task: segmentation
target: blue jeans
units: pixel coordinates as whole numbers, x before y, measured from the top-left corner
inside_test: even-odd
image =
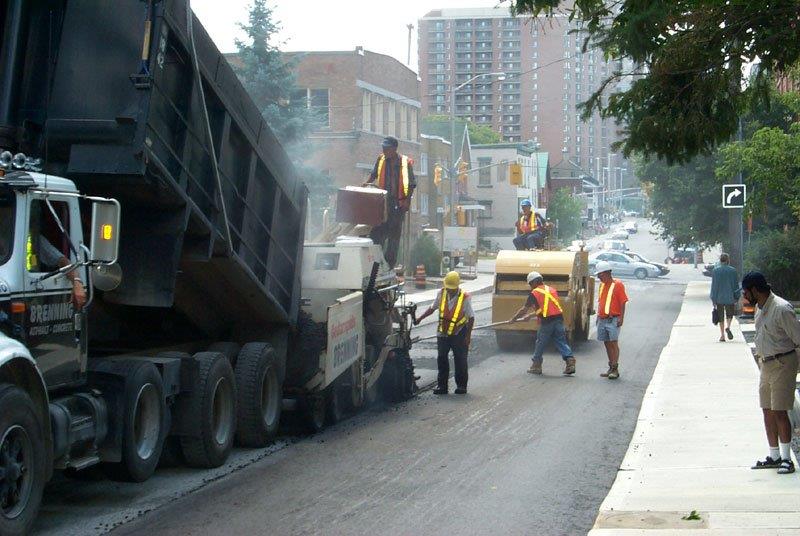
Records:
[[[532,360],[536,363],[542,363],[543,359],[543,354],[550,341],[554,341],[558,350],[561,354],[564,360],[573,357],[572,351],[567,342],[565,329],[563,322],[563,317],[559,316],[552,319],[543,319],[540,324],[540,327],[537,333],[537,338],[534,353]]]

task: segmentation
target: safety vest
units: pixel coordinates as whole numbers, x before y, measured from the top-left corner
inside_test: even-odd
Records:
[[[532,211],[527,221],[526,220],[526,216],[523,214],[520,218],[519,222],[520,232],[523,234],[534,231],[537,227],[535,214]]]
[[[619,316],[621,313],[621,299],[617,295],[623,288],[622,283],[613,279],[611,284],[607,286],[606,284],[601,282],[598,300],[599,309],[598,314],[601,318],[612,316]]]
[[[441,301],[439,309],[439,319],[438,332],[453,335],[456,329],[466,323],[468,319],[466,317],[463,310],[463,304],[466,294],[465,292],[459,290],[458,298],[455,306],[453,310],[449,310],[447,306],[448,298],[448,293],[443,288]]]
[[[399,184],[396,190],[398,199],[406,199],[409,195],[409,158],[405,155],[400,155],[401,161],[401,172]],[[386,159],[385,155],[381,155],[378,160],[377,175],[376,183],[378,187],[385,190],[386,188],[386,168],[385,163]]]
[[[531,294],[532,294],[536,300],[536,294],[542,295],[543,297],[541,308],[541,314],[542,318],[560,315],[562,314],[563,310],[558,299],[556,290],[546,285],[542,285],[532,290]]]

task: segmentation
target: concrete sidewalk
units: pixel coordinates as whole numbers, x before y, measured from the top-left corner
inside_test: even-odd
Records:
[[[476,279],[472,280],[462,280],[461,288],[472,295],[487,293],[492,291],[494,282],[494,275],[486,273],[478,273]],[[426,305],[432,302],[441,288],[441,285],[437,285],[436,288],[418,291],[413,288],[413,279],[407,278],[405,287],[407,300],[422,305]]]
[[[717,342],[719,331],[710,322],[709,281],[688,284],[682,309],[645,394],[633,438],[613,485],[599,511],[591,536],[650,534],[787,535],[800,533],[800,473],[779,476],[775,470],[751,470],[750,466],[768,452],[757,395],[758,371],[738,324],[734,323],[735,339],[724,343]],[[696,510],[701,520],[681,519]]]

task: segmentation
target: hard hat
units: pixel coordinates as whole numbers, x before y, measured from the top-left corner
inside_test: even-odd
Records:
[[[460,284],[460,276],[458,272],[454,271],[449,271],[446,275],[444,279],[444,285],[445,289],[457,289]]]
[[[526,207],[531,207],[532,205],[531,201],[529,199],[525,199],[519,204],[523,207],[528,206]]]
[[[596,266],[595,271],[595,275],[599,275],[600,273],[612,271],[612,267],[610,263],[606,261],[599,261]]]
[[[537,279],[543,279],[542,275],[538,272],[534,271],[531,271],[527,276],[526,280],[528,284]]]

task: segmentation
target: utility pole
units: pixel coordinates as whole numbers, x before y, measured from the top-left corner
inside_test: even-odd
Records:
[[[408,46],[407,65],[410,66],[411,58],[412,33],[414,26],[414,25],[409,23],[408,25],[407,23],[408,35]]]
[[[732,208],[728,209],[728,230],[731,249],[729,253],[731,265],[736,269],[740,277],[743,275],[743,232],[742,228],[743,222],[743,208]],[[737,139],[741,142],[743,138],[742,122],[740,117],[738,125]],[[741,171],[738,175],[738,183],[743,184],[743,179]]]

